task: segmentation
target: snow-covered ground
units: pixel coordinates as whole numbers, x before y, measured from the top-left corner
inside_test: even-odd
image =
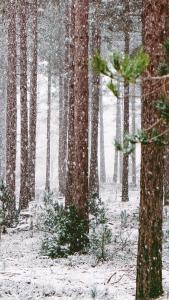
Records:
[[[134,191],[130,193],[130,202],[126,203],[121,203],[120,194],[116,193],[116,189],[108,186],[102,192],[102,197],[109,209],[109,220],[111,224],[113,239],[109,251],[109,260],[97,263],[95,256],[85,255],[77,255],[71,256],[66,259],[52,259],[42,256],[41,251],[41,245],[43,237],[43,233],[37,230],[35,226],[33,230],[23,231],[14,230],[3,236],[0,242],[0,299],[7,300],[20,300],[49,299],[54,300],[59,299],[68,300],[66,299],[78,300],[83,299],[87,300],[91,299],[118,300],[135,300],[135,273],[137,245],[138,211],[138,192]],[[166,280],[169,278],[169,268],[168,253],[169,243],[164,241],[164,288],[169,290],[169,281]],[[164,213],[165,227],[165,231],[164,238],[167,237],[167,230],[169,223],[168,218],[168,212],[166,209]],[[34,204],[30,210],[36,216],[37,212]],[[126,222],[122,217],[122,213],[126,212]],[[167,300],[167,294],[160,299]]]

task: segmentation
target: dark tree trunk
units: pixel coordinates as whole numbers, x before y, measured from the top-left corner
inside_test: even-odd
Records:
[[[132,117],[131,124],[131,133],[134,134],[136,133],[136,114],[135,97],[135,86],[133,83],[132,89],[131,106],[131,113]],[[135,149],[131,155],[132,169],[132,187],[136,188],[136,151]]]
[[[5,76],[1,79],[0,88],[0,105],[1,109],[0,116],[0,180],[4,180],[5,178],[5,158],[6,140],[5,135],[6,127],[5,129],[6,121],[6,80]]]
[[[100,76],[95,74],[92,72],[91,76],[92,80],[91,95],[91,141],[90,162],[90,169],[89,186],[89,190],[90,198],[95,193],[99,195],[99,184],[98,163],[98,133],[99,113],[99,109],[100,87]],[[101,44],[100,23],[99,25],[98,13],[99,5],[100,1],[93,0],[95,1],[92,2],[94,6],[93,22],[92,27],[92,54],[93,56],[95,52],[100,52]]]
[[[38,51],[37,46],[38,48],[37,29],[38,31],[37,24],[37,0],[34,0],[33,6],[31,11],[32,13],[32,38],[33,42],[32,55],[32,65],[31,72],[30,93],[30,108],[29,115],[30,113],[29,120],[29,176],[30,196],[30,200],[34,200],[35,198],[35,173],[36,151],[36,134],[37,112],[37,60],[38,56],[37,55]]]
[[[146,300],[158,298],[163,292],[162,283],[162,222],[163,200],[163,174],[164,170],[163,166],[164,148],[153,144],[152,144],[142,146],[141,169],[141,191],[140,214],[139,237],[138,245],[137,268],[136,293],[136,300]],[[166,11],[167,0],[154,1],[148,0],[143,0],[144,20],[144,38],[143,36],[145,52],[149,54],[150,58],[150,63],[148,69],[143,78],[143,87],[142,91],[144,95],[142,101],[142,128],[148,128],[157,121],[160,119],[154,109],[154,104],[163,93],[162,82],[155,80],[148,79],[148,77],[157,75],[157,69],[162,57],[162,45],[164,41]],[[165,129],[158,125],[157,128],[159,132]],[[155,52],[151,50],[155,48]]]
[[[52,81],[51,66],[51,62],[49,58],[48,67],[48,95],[47,112],[47,144],[46,161],[46,179],[45,190],[46,192],[50,192],[50,154],[51,134],[51,99],[51,87]]]
[[[78,209],[83,216],[83,217],[88,218],[88,18],[89,0],[81,0],[83,1],[76,0],[75,3],[75,181],[74,198],[75,204]]]
[[[123,154],[123,158],[122,181],[122,201],[124,202],[129,201],[128,189],[128,185],[129,165],[129,158],[127,154]],[[124,136],[129,133],[129,83],[126,81],[124,81],[124,115],[123,130],[123,134]],[[124,44],[125,42],[125,46],[124,50],[125,54],[129,54],[129,48],[130,38],[128,25],[129,11],[129,1],[127,0],[125,0],[125,4],[124,2],[125,8],[125,13],[127,20],[126,26],[124,30],[125,39]]]
[[[24,209],[28,207],[28,203],[30,198],[29,187],[29,180],[28,157],[28,114],[27,91],[27,34],[26,29],[27,9],[27,5],[25,0],[23,0],[21,3],[19,14],[20,24],[20,93],[21,115],[21,163],[20,170],[21,168],[20,177],[20,209]]]
[[[15,209],[15,191],[16,169],[16,145],[17,123],[17,110],[16,89],[17,85],[16,78],[17,78],[16,71],[16,62],[17,58],[16,47],[16,10],[15,3],[11,1],[8,6],[8,64],[7,91],[6,126],[6,184],[8,188],[10,194],[13,199],[13,203],[11,207],[11,215]]]
[[[102,183],[106,183],[106,175],[105,158],[105,150],[104,133],[104,128],[103,107],[103,101],[102,92],[100,88],[100,182]]]
[[[70,38],[69,59],[69,82],[68,80],[69,86],[69,100],[68,121],[68,157],[67,170],[66,187],[65,200],[66,206],[70,205],[73,201],[74,195],[74,180],[75,172],[74,174],[75,153],[75,146],[74,125],[74,104],[75,100],[74,87],[75,74],[74,73],[74,57],[75,49],[74,44],[75,22],[75,0],[71,0],[70,21]]]

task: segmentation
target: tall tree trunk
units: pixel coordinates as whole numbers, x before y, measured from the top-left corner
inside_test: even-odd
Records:
[[[120,144],[121,142],[121,100],[118,96],[117,100],[116,109],[116,139]],[[113,181],[116,185],[118,181],[118,177],[120,170],[120,152],[115,149],[114,167]],[[118,83],[118,91],[120,95],[120,83]]]
[[[19,15],[20,27],[20,94],[21,116],[21,155],[20,170],[21,168],[20,177],[20,209],[24,209],[27,208],[30,197],[29,188],[29,183],[28,148],[28,114],[27,91],[27,34],[26,30],[27,14],[27,5],[25,0],[23,0],[20,5]]]
[[[75,181],[74,198],[75,204],[77,208],[84,218],[88,218],[88,20],[89,0],[75,0]]]
[[[0,105],[1,109],[0,116],[0,180],[4,180],[5,178],[5,151],[6,145],[5,147],[6,142],[5,133],[6,115],[6,79],[4,76],[1,80],[0,89]]]
[[[71,0],[70,21],[70,38],[69,59],[69,82],[68,80],[69,86],[69,100],[68,121],[68,159],[67,168],[66,187],[65,200],[66,206],[70,205],[73,201],[74,193],[73,195],[74,189],[74,179],[75,173],[74,175],[75,154],[75,146],[74,125],[74,103],[75,99],[74,88],[74,82],[75,78],[74,69],[74,58],[75,48],[74,44],[75,22],[75,0]]]
[[[8,64],[7,87],[7,97],[6,120],[6,184],[10,194],[13,199],[13,202],[10,208],[11,212],[11,218],[15,209],[15,191],[16,169],[16,145],[17,123],[17,106],[16,91],[17,85],[16,78],[17,80],[16,69],[17,54],[16,51],[16,7],[14,2],[10,1],[8,5]]]
[[[128,185],[129,165],[129,158],[128,154],[123,154],[123,158],[122,183],[122,201],[124,202],[129,201],[128,189]],[[123,134],[124,136],[129,133],[129,83],[126,81],[124,81],[124,115],[123,130]],[[128,24],[129,18],[129,0],[125,0],[125,4],[124,2],[125,8],[125,14],[127,19],[127,23],[125,29],[124,28],[125,41],[124,39],[125,46],[124,50],[125,54],[129,54],[129,46],[130,40]]]
[[[37,29],[38,31],[37,24],[37,0],[34,0],[33,6],[32,9],[32,38],[33,42],[32,55],[32,67],[31,72],[30,93],[30,101],[29,122],[29,178],[30,196],[30,200],[34,200],[35,198],[35,173],[36,151],[36,135],[37,113],[37,63],[38,53],[37,46],[38,48]]]
[[[168,144],[165,148],[165,163],[164,180],[164,205],[169,205],[169,147]],[[167,5],[166,18],[166,38],[169,39],[169,1],[167,1]]]
[[[100,86],[100,76],[95,74],[92,72],[92,80],[91,101],[91,144],[90,167],[89,188],[89,193],[91,198],[94,193],[99,194],[99,184],[98,163],[98,134],[99,112],[99,104],[100,90],[99,92]],[[94,7],[93,21],[92,28],[92,54],[93,56],[95,52],[100,52],[101,44],[101,39],[100,26],[99,22],[98,13],[100,1],[94,0],[92,3]]]
[[[51,87],[52,81],[51,66],[51,62],[49,58],[48,67],[48,95],[47,112],[47,143],[46,166],[46,179],[45,190],[48,192],[50,192],[50,150],[51,138],[50,140],[51,132],[51,97]]]
[[[158,298],[163,293],[162,282],[162,222],[163,200],[163,174],[164,170],[163,165],[163,161],[164,153],[163,148],[153,144],[142,145],[141,168],[141,191],[140,214],[139,237],[138,245],[137,268],[136,293],[136,300],[146,300]],[[151,76],[157,76],[157,69],[162,57],[162,45],[164,41],[165,29],[165,21],[167,0],[154,1],[148,0],[143,0],[144,20],[144,38],[143,36],[145,52],[149,54],[150,58],[150,63],[147,71],[144,76],[142,90],[143,94],[142,105],[142,128],[148,128],[160,119],[154,109],[154,103],[163,95],[162,82],[148,78]],[[160,132],[165,129],[160,126],[159,124],[156,129]],[[155,48],[155,52],[151,50]]]
[[[133,136],[136,132],[136,114],[135,97],[135,84],[133,84],[132,89],[131,106],[131,111],[132,109],[131,116],[132,114],[131,128],[132,126],[131,130],[131,134],[132,132]],[[134,150],[131,155],[132,163],[132,187],[136,187],[136,150]]]
[[[102,183],[106,183],[106,175],[105,158],[105,150],[104,133],[104,126],[103,109],[103,101],[102,92],[100,88],[100,110],[99,108],[100,112],[100,182]]]
[[[69,64],[68,58],[69,52],[68,44],[69,45],[68,39],[69,39],[68,25],[67,19],[68,21],[68,15],[69,11],[68,2],[63,2],[61,1],[59,5],[60,23],[60,43],[59,47],[60,63],[60,67],[59,74],[60,72],[59,85],[60,90],[59,95],[59,192],[63,195],[65,195],[66,175],[67,148],[67,140],[68,108],[68,77],[67,79]],[[64,21],[62,17],[64,14]],[[62,52],[64,48],[64,53]]]

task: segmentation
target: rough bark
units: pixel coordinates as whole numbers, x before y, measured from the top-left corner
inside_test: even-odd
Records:
[[[8,21],[8,64],[7,87],[7,97],[6,120],[6,184],[12,198],[15,199],[15,191],[16,169],[16,145],[17,123],[17,111],[16,88],[17,84],[16,80],[17,76],[16,75],[16,62],[17,58],[16,49],[16,11],[15,2],[11,1],[8,6],[8,15],[7,13]],[[15,202],[13,199],[13,204],[11,208],[11,213],[15,208]]]
[[[163,293],[162,282],[162,219],[163,197],[163,160],[164,152],[163,148],[153,144],[142,146],[141,169],[141,191],[139,237],[138,246],[137,269],[136,292],[136,300],[146,300],[158,298]],[[165,22],[166,8],[167,0],[154,1],[148,0],[143,0],[144,18],[144,39],[143,37],[145,51],[150,55],[150,63],[148,69],[144,76],[142,90],[143,94],[142,105],[142,128],[147,128],[160,119],[154,109],[154,103],[162,94],[162,82],[146,78],[149,76],[157,76],[157,68],[162,57],[162,43],[164,42]],[[157,128],[160,132],[165,129],[159,125]],[[155,48],[155,52],[151,50]]]
[[[90,161],[90,166],[89,187],[89,193],[91,198],[95,193],[99,195],[99,184],[98,163],[98,134],[99,112],[99,106],[100,90],[99,92],[100,86],[100,76],[95,74],[96,73],[92,72],[91,77],[92,81],[91,92],[91,140]],[[93,15],[92,34],[92,43],[91,41],[92,47],[92,56],[93,56],[95,52],[100,52],[101,44],[101,39],[100,26],[99,22],[98,13],[99,5],[100,1],[93,0],[92,2],[94,7]]]
[[[27,208],[30,197],[29,188],[29,175],[28,152],[28,114],[27,91],[27,33],[26,29],[27,17],[27,5],[25,0],[23,0],[20,5],[19,13],[20,33],[20,94],[21,116],[21,151],[20,174],[20,209],[24,209]]]
[[[37,71],[38,47],[37,16],[37,0],[34,0],[32,7],[31,14],[32,12],[32,39],[33,43],[32,52],[32,65],[31,72],[30,93],[30,98],[29,119],[29,178],[30,196],[30,200],[34,200],[35,198],[35,173],[36,151],[36,135],[37,113]]]
[[[122,201],[124,202],[129,201],[128,189],[128,185],[129,165],[129,158],[128,154],[123,154],[123,166],[122,173]],[[124,81],[124,115],[123,130],[123,134],[124,136],[129,133],[129,83],[126,81]],[[129,1],[127,0],[125,0],[125,4],[124,2],[125,8],[125,13],[127,20],[126,26],[124,30],[124,35],[125,37],[124,44],[125,42],[124,51],[125,54],[129,54],[129,48],[130,38],[128,26],[129,10]]]
[[[74,179],[75,173],[74,175],[75,154],[75,146],[74,125],[74,103],[75,99],[74,88],[74,82],[75,78],[74,69],[74,59],[75,49],[74,44],[75,22],[75,0],[71,0],[70,19],[70,37],[69,58],[69,100],[68,121],[68,159],[67,168],[66,187],[65,200],[66,206],[70,205],[73,201],[74,195]]]
[[[6,79],[4,76],[1,80],[0,87],[0,105],[1,109],[0,116],[0,181],[1,179],[4,180],[5,178],[5,155],[6,141],[5,134],[6,128],[5,130],[6,118]]]
[[[85,218],[88,218],[88,18],[89,0],[81,0],[83,1],[76,0],[75,3],[75,181],[74,198],[75,204],[77,208]]]
[[[52,81],[51,66],[51,62],[49,58],[48,67],[48,94],[47,111],[47,143],[46,160],[46,177],[45,190],[46,192],[50,192],[50,157],[50,148],[51,140],[50,136],[51,130],[51,87]]]

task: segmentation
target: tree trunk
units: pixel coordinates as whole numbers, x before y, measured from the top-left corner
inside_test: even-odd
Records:
[[[15,191],[16,169],[16,145],[17,123],[17,106],[16,91],[17,85],[16,78],[17,80],[16,69],[16,62],[17,58],[16,47],[16,11],[15,2],[11,1],[8,6],[8,64],[7,87],[7,93],[6,128],[6,184],[10,194],[13,199],[13,203],[10,209],[12,215],[15,209]]]
[[[142,146],[141,167],[141,191],[140,214],[139,237],[138,245],[137,268],[136,293],[136,300],[146,300],[158,298],[163,293],[162,282],[162,222],[163,200],[163,174],[164,170],[163,165],[163,161],[164,151],[163,146],[159,146],[152,144]],[[157,75],[157,69],[162,57],[162,45],[164,41],[165,25],[165,19],[167,0],[154,1],[148,0],[143,0],[144,20],[144,38],[143,36],[145,52],[149,54],[150,58],[150,63],[147,71],[144,76],[142,90],[143,94],[142,105],[142,128],[148,128],[160,119],[154,109],[154,103],[163,95],[162,82],[160,81],[148,79],[148,77]],[[156,129],[160,132],[165,129],[160,126],[159,124]],[[155,52],[151,50],[155,48]]]
[[[75,173],[74,175],[75,154],[75,146],[74,125],[74,104],[75,100],[74,87],[75,74],[74,73],[74,59],[75,49],[74,44],[75,22],[75,0],[71,0],[70,21],[70,41],[69,56],[69,82],[68,80],[69,86],[69,100],[68,121],[68,157],[67,170],[66,185],[65,202],[66,206],[69,206],[72,202],[73,204],[74,192],[74,179]]]
[[[117,100],[116,109],[116,139],[120,144],[121,142],[121,100],[118,96]],[[118,180],[118,176],[120,172],[120,152],[115,149],[114,167],[113,183],[116,184],[117,184]],[[118,91],[120,95],[120,83],[118,83]]]
[[[6,142],[5,135],[6,114],[6,80],[4,76],[1,80],[0,89],[0,105],[1,109],[0,116],[0,146],[1,144],[0,151],[0,180],[3,180],[4,182],[5,176],[5,151],[6,145],[5,147]]]
[[[35,172],[36,150],[36,135],[37,113],[37,57],[37,49],[38,45],[37,34],[37,0],[34,0],[34,3],[32,9],[32,38],[33,42],[32,55],[32,67],[31,72],[30,93],[30,100],[29,131],[29,178],[30,196],[30,200],[34,200],[35,198]]]
[[[20,170],[21,168],[20,177],[20,209],[24,209],[28,207],[28,203],[30,198],[29,187],[29,183],[28,148],[28,109],[27,104],[28,106],[27,99],[27,34],[26,29],[27,9],[26,7],[27,5],[25,0],[23,0],[21,4],[19,13],[20,29],[20,94],[21,116],[21,161]]]
[[[136,115],[135,98],[135,84],[133,84],[132,89],[131,106],[132,113],[130,114],[132,114],[131,131],[131,132],[133,136],[136,132]],[[132,163],[132,187],[136,188],[136,150],[134,150],[131,155]]]
[[[103,109],[103,100],[101,88],[100,89],[100,120],[100,182],[104,184],[105,182],[106,184],[106,176],[105,159],[105,150],[104,133],[104,126]]]
[[[88,218],[88,20],[89,0],[75,0],[75,181],[74,198],[75,204],[77,208],[84,218]]]
[[[48,67],[48,95],[47,112],[47,144],[46,161],[46,179],[45,190],[46,192],[50,192],[50,147],[51,141],[50,137],[51,129],[51,94],[51,86],[52,82],[51,67],[51,62],[49,58]]]
[[[91,144],[90,167],[89,188],[89,193],[91,198],[94,193],[99,194],[99,184],[98,163],[98,134],[99,112],[99,106],[100,90],[99,92],[100,86],[100,76],[95,74],[93,71],[91,75],[92,80],[91,95]],[[92,28],[92,56],[93,56],[95,52],[100,52],[101,45],[100,26],[98,17],[99,1],[94,0],[92,3],[93,3],[94,7],[94,12]]]
[[[128,154],[123,154],[123,158],[122,183],[122,201],[124,202],[129,201],[128,190],[128,183],[129,167],[128,162],[129,164],[129,158]],[[124,115],[123,130],[123,134],[124,136],[129,133],[129,83],[126,81],[124,81]],[[126,29],[124,30],[125,40],[125,48],[124,50],[125,54],[129,54],[129,48],[130,38],[128,30],[128,26],[126,23]],[[127,24],[128,23],[129,13],[129,1],[127,0],[125,0],[125,12],[127,20]]]

